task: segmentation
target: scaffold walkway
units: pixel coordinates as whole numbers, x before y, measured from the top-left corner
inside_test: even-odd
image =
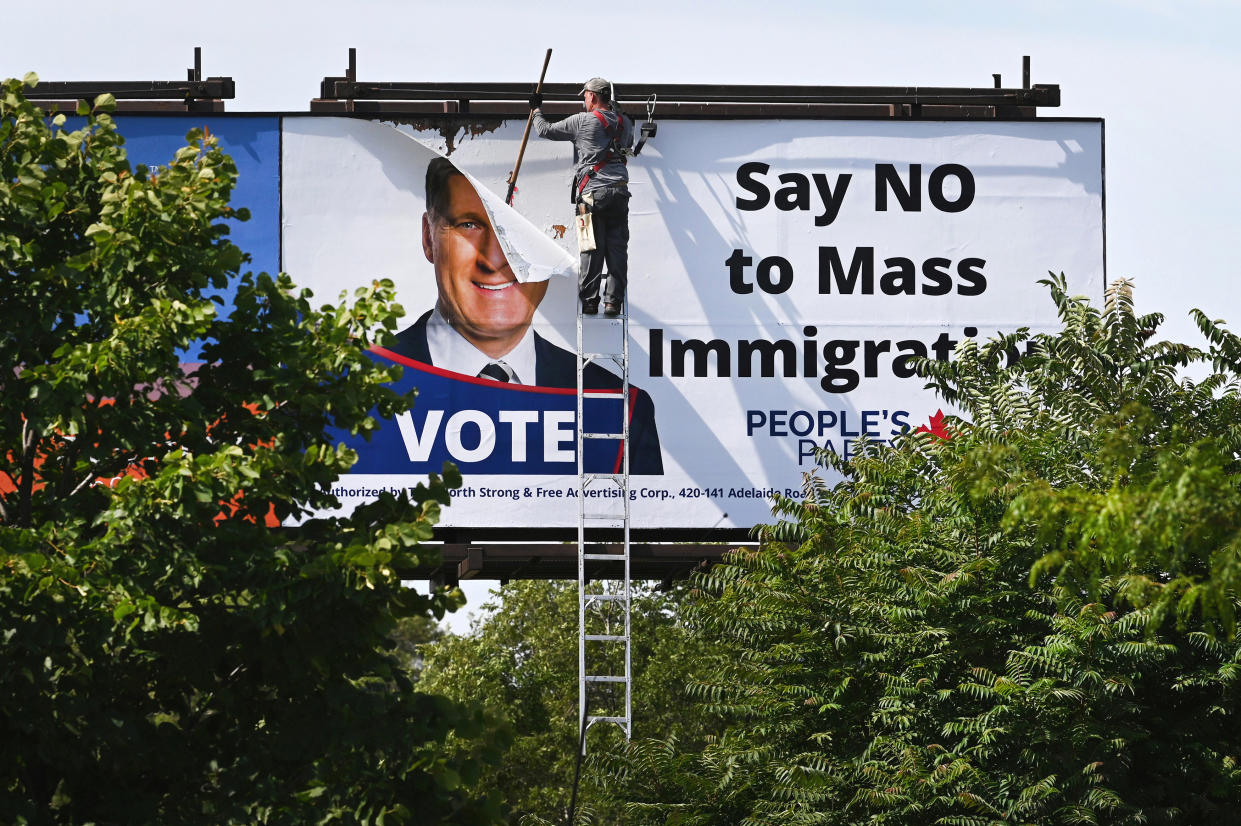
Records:
[[[577,322],[577,459],[579,483],[578,511],[579,681],[580,747],[585,754],[587,732],[596,723],[613,723],[620,727],[628,740],[632,734],[630,499],[630,409],[628,301],[619,316],[584,316],[579,303]],[[620,442],[619,461],[614,473],[587,473],[586,466],[587,443],[597,439]],[[585,378],[592,365],[605,369],[615,367],[620,377],[620,388],[585,388]],[[588,422],[585,414],[589,398],[593,415]]]

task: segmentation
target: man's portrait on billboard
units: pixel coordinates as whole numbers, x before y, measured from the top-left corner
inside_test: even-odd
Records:
[[[531,328],[534,314],[547,292],[548,281],[519,281],[505,253],[497,230],[473,183],[447,159],[436,157],[427,166],[425,182],[426,204],[420,227],[423,254],[433,269],[437,296],[434,306],[398,334],[396,341],[388,350],[398,356],[477,380],[546,388],[577,388],[576,355],[546,340]],[[630,472],[636,474],[662,474],[663,467],[653,402],[647,392],[630,387],[634,397],[630,409]],[[584,368],[583,387],[588,391],[612,391],[622,389],[621,378],[593,362]]]

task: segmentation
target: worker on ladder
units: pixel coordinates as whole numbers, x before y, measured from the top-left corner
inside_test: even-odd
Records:
[[[534,127],[538,135],[548,139],[574,141],[574,170],[572,198],[579,217],[579,229],[585,228],[585,233],[579,233],[581,252],[579,291],[584,315],[595,315],[598,311],[602,297],[604,315],[615,317],[621,313],[627,284],[628,210],[629,199],[627,161],[634,134],[633,120],[616,109],[614,90],[608,80],[596,77],[587,81],[579,92],[584,98],[585,111],[555,123],[547,121],[541,113],[542,96],[536,92],[530,99]],[[602,278],[605,262],[607,278]]]

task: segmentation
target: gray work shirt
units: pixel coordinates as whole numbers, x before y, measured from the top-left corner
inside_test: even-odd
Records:
[[[538,135],[547,139],[572,141],[574,146],[574,166],[573,189],[575,196],[583,178],[596,164],[604,163],[590,178],[582,191],[589,191],[613,184],[628,182],[628,172],[622,158],[609,157],[610,138],[604,125],[594,112],[580,112],[555,123],[547,121],[539,110],[533,112],[533,125]],[[634,132],[633,121],[611,110],[598,109],[614,134],[619,119],[619,148],[626,149],[632,146]]]

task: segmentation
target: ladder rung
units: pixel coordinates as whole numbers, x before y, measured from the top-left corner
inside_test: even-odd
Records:
[[[620,392],[603,391],[597,392],[590,391],[583,394],[586,399],[622,399],[626,398],[625,394]]]
[[[586,433],[584,432],[580,434],[583,439],[603,439],[616,440],[625,438],[624,434],[620,433]]]
[[[629,677],[621,676],[588,675],[583,678],[586,682],[609,683],[625,683],[629,682]]]
[[[582,478],[583,486],[595,481],[610,481],[623,486],[623,483],[626,478],[624,474],[585,474]]]
[[[604,560],[620,562],[628,560],[628,557],[622,554],[604,553],[583,553],[582,558],[586,560]]]
[[[586,594],[582,597],[588,601],[592,600],[603,601],[622,601],[626,599],[625,594]]]
[[[589,725],[598,722],[607,722],[628,725],[630,721],[628,717],[600,716],[595,716],[591,715],[586,718]]]
[[[604,359],[623,360],[624,358],[624,353],[613,353],[597,352],[589,353],[582,353],[580,357],[584,360]]]
[[[622,635],[590,634],[584,636],[584,639],[588,641],[627,641],[629,637]]]

